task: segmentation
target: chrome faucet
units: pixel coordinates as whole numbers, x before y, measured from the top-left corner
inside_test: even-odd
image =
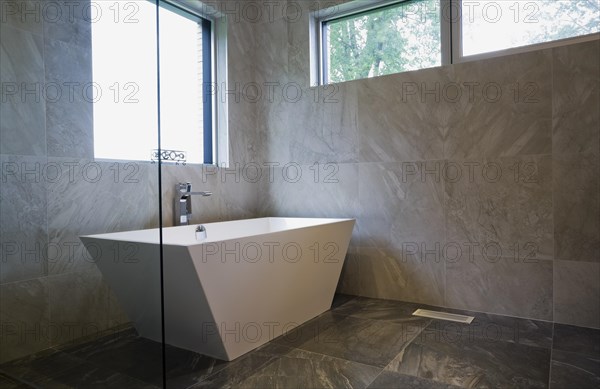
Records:
[[[174,215],[174,223],[176,226],[185,225],[189,225],[192,214],[192,208],[191,197],[195,195],[205,196],[211,196],[213,193],[208,191],[192,192],[191,183],[187,182],[188,183],[180,183],[176,184],[175,210]]]

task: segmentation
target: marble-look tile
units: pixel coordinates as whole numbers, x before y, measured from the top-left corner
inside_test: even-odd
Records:
[[[5,101],[0,106],[0,140],[0,153],[26,155],[46,155],[45,132],[45,101],[41,93],[44,82],[44,68],[43,41],[41,37],[20,29],[14,28],[2,22],[0,29],[0,79],[5,90]],[[14,94],[7,91],[14,87]]]
[[[303,164],[324,163],[346,163],[358,161],[358,137],[357,114],[358,101],[354,84],[350,83],[341,84],[302,89],[302,98],[298,101],[288,101],[288,134],[291,157],[292,162]],[[290,87],[286,90],[293,100],[295,92],[290,81]]]
[[[34,383],[42,387],[55,388],[117,388],[146,389],[157,389],[161,386],[147,383],[117,372],[89,363],[85,363],[81,365],[67,370],[51,378],[43,379]]]
[[[257,70],[256,75],[256,81],[260,86],[267,82],[283,85],[287,84],[288,51],[287,28],[287,23],[283,18],[269,22],[257,23],[253,25],[253,31],[257,44],[253,59]],[[262,43],[268,42],[267,45]]]
[[[434,331],[427,333],[423,333],[392,361],[386,366],[385,370],[392,371],[413,376],[431,379],[443,383],[469,388],[546,388],[548,384],[550,355],[550,350],[541,348],[481,339],[447,338]]]
[[[395,248],[384,248],[359,246],[360,295],[368,297],[416,302],[435,305],[442,305],[444,298],[445,269],[444,262],[433,256],[423,259],[415,258],[413,250],[405,251]]]
[[[78,342],[80,338],[85,338],[101,336],[103,331],[107,329],[108,321],[108,291],[98,270],[92,270],[85,272],[68,273],[47,277],[50,317],[53,330],[50,341],[53,346]]]
[[[0,4],[0,23],[16,27],[41,36],[43,33],[43,24],[44,20],[43,9],[43,2],[39,0],[3,0]]]
[[[343,294],[339,292],[335,291],[337,292],[335,293],[331,308],[332,310],[341,306],[357,298],[357,296],[353,295]]]
[[[0,283],[5,283],[35,278],[47,274],[47,259],[45,250],[48,246],[47,221],[46,209],[47,203],[46,186],[44,174],[45,158],[39,157],[14,156],[0,155],[0,163],[2,167],[2,174],[0,178],[0,218],[2,222],[0,226]]]
[[[139,337],[134,332],[130,332],[125,336],[112,336],[106,337],[90,342],[68,348],[63,348],[64,352],[98,366],[118,372],[154,385],[161,386],[162,378],[162,348],[160,343],[155,342]]]
[[[600,155],[592,153],[582,153],[578,154],[553,154],[553,178],[554,234],[555,255],[556,259],[579,261],[600,262]]]
[[[475,159],[534,154],[549,154],[552,149],[551,127],[552,117],[552,50],[540,50],[520,54],[458,64],[454,66],[456,76],[453,80],[461,86],[462,96],[459,102],[461,120],[452,126],[444,146],[445,157],[449,159]]]
[[[408,323],[397,323],[389,321],[361,319],[349,316],[342,316],[342,319],[335,320],[330,327],[316,336],[298,346],[300,349],[378,367],[384,367],[395,357],[405,349],[419,334],[422,329],[421,326]]]
[[[125,312],[120,302],[117,298],[112,289],[107,284],[108,302],[108,322],[107,324],[108,328],[118,328],[122,326],[125,326],[131,323],[129,318]]]
[[[149,176],[155,167],[149,163],[131,162],[94,162],[87,160],[54,158],[50,158],[49,163],[57,173],[48,184],[48,222],[49,240],[53,248],[59,248],[48,256],[50,274],[60,274],[69,271],[95,269],[95,259],[88,254],[78,237],[83,235],[142,229],[151,227],[158,224],[157,220],[158,196],[148,189]]]
[[[339,293],[344,293],[354,295],[358,295],[361,293],[360,284],[360,258],[358,252],[358,247],[352,245],[352,239],[346,255],[336,290]],[[356,225],[354,229],[357,229]]]
[[[510,258],[498,258],[491,260],[475,256],[472,260],[464,258],[453,263],[446,262],[446,301],[445,305],[457,308],[530,318],[541,320],[552,320],[553,316],[552,306],[553,296],[553,261],[542,260],[530,262],[516,262]]]
[[[18,381],[18,380],[12,378],[7,375],[3,374],[0,370],[0,387],[4,389],[30,389],[31,387]]]
[[[359,222],[361,238],[360,245],[382,249],[393,248],[389,254],[398,254],[397,260],[413,259],[424,262],[428,261],[441,262],[441,255],[429,255],[428,251],[439,246],[441,250],[444,244],[444,183],[439,175],[426,175],[425,171],[432,169],[441,171],[442,161],[430,161],[422,163],[416,162],[359,164],[359,182],[358,195],[360,203],[360,218]]]
[[[277,163],[281,166],[291,162],[309,166],[315,163],[341,163],[356,162],[358,154],[358,133],[356,121],[356,109],[357,101],[354,87],[350,84],[312,88],[302,88],[298,83],[275,80],[274,99],[265,99],[258,107],[258,123],[261,154],[264,162]]]
[[[250,104],[242,103],[235,103],[229,102],[229,125],[228,129],[229,157],[230,167],[236,163],[245,164],[250,164],[254,163],[259,159],[258,152],[259,147],[258,142],[258,131],[256,121],[256,111],[243,107]],[[237,117],[243,117],[238,120]]]
[[[405,323],[426,328],[432,320],[430,319],[414,316],[411,315],[416,309],[423,308],[433,308],[423,304],[412,303],[401,301],[397,301],[367,298],[363,297],[355,297],[354,299],[334,309],[332,307],[332,313],[366,319],[391,321],[398,323]]]
[[[358,200],[357,196],[358,188],[358,167],[353,164],[342,164],[332,163],[305,165],[286,163],[265,170],[261,183],[259,197],[263,198],[259,202],[259,211],[260,215],[298,217],[346,217],[353,218],[357,217]]]
[[[239,383],[251,376],[263,366],[276,360],[290,351],[290,348],[271,342],[252,351],[229,363],[226,367],[207,377],[197,384],[189,387],[188,389],[196,389],[205,388],[209,389],[216,388],[225,388],[230,389],[238,387]]]
[[[554,272],[554,320],[559,323],[569,324],[587,327],[600,328],[600,306],[598,303],[600,300],[600,283],[599,279],[600,271],[600,263],[595,263],[572,261],[555,261]]]
[[[259,164],[254,163],[252,164],[241,164],[231,169],[235,169],[235,174],[223,175],[220,185],[219,206],[222,220],[229,220],[246,219],[256,217],[258,204],[258,195],[260,183],[260,178],[263,172]]]
[[[0,285],[0,320],[3,330],[3,335],[0,340],[0,363],[16,359],[45,349],[50,346],[49,336],[50,311],[48,303],[49,289],[44,277],[32,280]]]
[[[22,381],[32,383],[38,381],[46,380],[55,377],[65,371],[83,365],[85,361],[54,349],[49,349],[33,354],[23,358],[2,364],[0,369],[11,376],[17,378]]]
[[[568,153],[592,152],[597,154],[600,150],[600,109],[600,74],[598,70],[600,66],[600,43],[596,41],[560,46],[552,50],[553,58],[553,153],[557,154]]]
[[[550,349],[552,346],[553,324],[552,322],[518,318],[510,316],[497,315],[463,310],[443,308],[439,308],[434,310],[470,316],[474,316],[474,320],[469,324],[457,323],[441,320],[434,320],[422,333],[424,337],[431,331],[437,331],[442,332],[442,335],[451,339],[455,337],[463,337],[467,339],[478,338],[493,341],[501,341]]]
[[[281,336],[275,339],[273,343],[288,347],[297,348],[303,344],[314,340],[322,342],[334,341],[329,338],[325,338],[324,335],[328,330],[335,327],[340,321],[344,320],[344,316],[336,314],[332,311],[328,311],[295,328],[291,329]]]
[[[92,83],[92,66],[91,47],[83,48],[55,40],[46,40],[45,45],[45,69],[47,85],[57,85],[56,92],[49,92],[46,101],[47,143],[48,155],[56,157],[93,158],[93,104],[86,95],[86,87]],[[73,85],[72,91],[67,85]]]
[[[384,370],[368,387],[368,389],[403,389],[407,388],[416,389],[445,389],[460,388],[457,386],[445,384],[428,379],[417,377]]]
[[[452,68],[435,68],[357,81],[350,84],[356,84],[358,99],[358,122],[360,142],[360,162],[386,162],[443,159],[444,138],[445,139],[451,125],[455,120],[457,105],[450,103],[441,97],[441,86],[448,84],[451,78]],[[436,88],[439,93],[425,94],[427,90]]]
[[[380,368],[301,350],[294,349],[259,370],[254,374],[239,383],[236,387],[249,389],[262,387],[283,388],[366,388],[375,378],[381,370]]]
[[[516,262],[528,262],[535,259],[553,259],[552,162],[550,156],[528,156],[494,160],[448,161],[445,186],[446,198],[446,233],[449,249],[456,251],[455,260],[469,260],[472,254],[485,256],[491,260],[503,257],[511,258]]]
[[[284,165],[292,161],[290,149],[290,133],[288,105],[280,94],[275,94],[274,98],[270,100],[268,99],[257,105],[258,150],[258,154],[262,163]],[[304,120],[308,127],[313,125],[315,113],[311,112]],[[307,109],[314,107],[307,104],[303,104]]]
[[[92,19],[94,16],[89,13],[90,8],[89,4],[91,0],[83,0],[75,2],[62,1],[54,2],[53,6],[44,8],[44,40],[58,40],[68,44],[76,45],[82,48],[86,49],[91,47],[92,33]]]
[[[554,330],[553,349],[563,351],[588,355],[594,357],[600,357],[600,330],[596,329],[580,327],[570,325],[560,324],[556,323]]]
[[[600,362],[598,357],[594,357],[562,351],[553,351],[551,364],[550,387],[552,389],[572,388],[583,389],[594,389],[600,387]]]

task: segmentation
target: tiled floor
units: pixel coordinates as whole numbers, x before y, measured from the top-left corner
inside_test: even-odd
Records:
[[[166,362],[169,388],[485,388],[600,388],[600,331],[509,317],[472,313],[476,318],[470,326],[415,317],[410,314],[421,305],[337,295],[333,309],[264,346],[229,363],[216,360],[173,347],[167,347]],[[133,330],[124,332],[85,344],[57,350],[48,350],[33,357],[0,366],[0,388],[159,388],[162,382],[161,345],[136,336]],[[468,313],[463,311],[445,310],[456,313]]]

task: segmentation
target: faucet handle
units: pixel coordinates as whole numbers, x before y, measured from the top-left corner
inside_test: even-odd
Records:
[[[176,184],[176,190],[177,190],[183,194],[190,192],[191,192],[191,183],[187,182],[185,183],[180,183]]]

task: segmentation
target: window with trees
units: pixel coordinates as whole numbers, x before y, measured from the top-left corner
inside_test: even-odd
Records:
[[[443,65],[477,58],[511,53],[533,49],[549,43],[567,39],[597,39],[600,28],[600,3],[595,0],[396,0],[357,0],[313,13],[312,17],[313,55],[319,58],[313,61],[313,83],[327,84]]]

